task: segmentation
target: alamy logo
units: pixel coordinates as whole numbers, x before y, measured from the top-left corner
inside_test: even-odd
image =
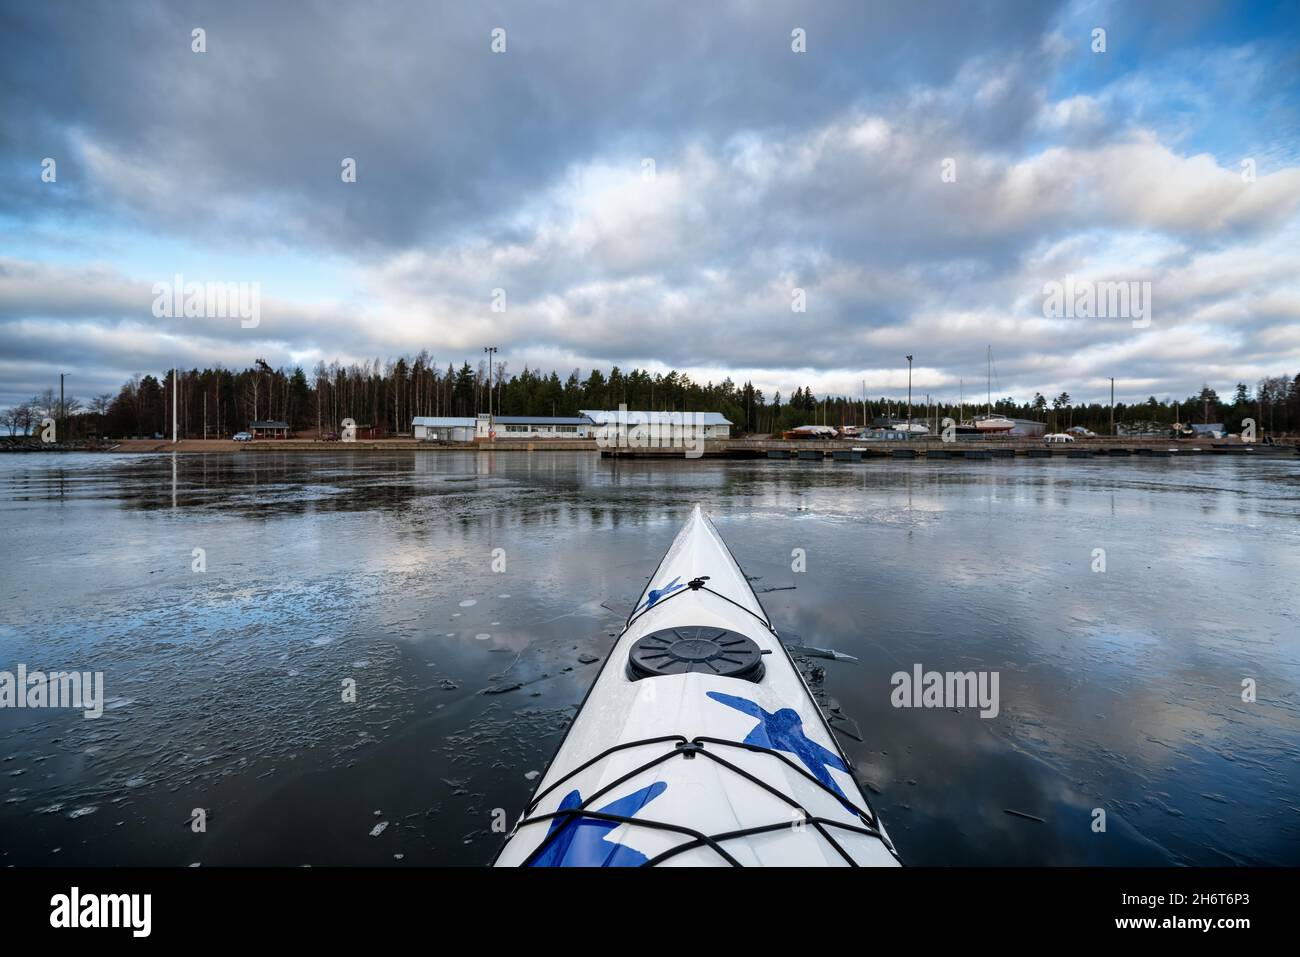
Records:
[[[82,894],[75,885],[68,894],[56,894],[51,899],[50,925],[54,928],[129,928],[136,938],[148,937],[151,932],[151,894]]]
[[[152,314],[157,318],[240,318],[241,328],[256,328],[260,322],[260,304],[261,284],[257,282],[203,283],[185,282],[182,275],[176,274],[173,282],[155,282],[152,288],[153,297]]]
[[[995,718],[999,712],[999,673],[986,671],[952,672],[923,671],[922,664],[915,664],[911,673],[900,671],[891,675],[891,684],[895,686],[890,699],[894,708],[960,708],[979,707],[981,718]]]
[[[103,691],[104,677],[103,672],[54,672],[28,671],[25,664],[19,664],[15,673],[0,670],[0,708],[59,708],[82,709],[86,718],[98,718],[103,715],[104,697]]]
[[[1082,318],[1131,319],[1134,328],[1147,328],[1151,321],[1151,281],[1096,281],[1076,279],[1073,275],[1067,275],[1064,283],[1052,280],[1043,286],[1043,314],[1045,318]]]

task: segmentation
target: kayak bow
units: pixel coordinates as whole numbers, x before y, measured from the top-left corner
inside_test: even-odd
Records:
[[[496,859],[497,866],[765,865],[774,866],[897,865],[897,855],[831,730],[747,580],[718,533],[697,505],[651,578],[599,672],[537,790]]]

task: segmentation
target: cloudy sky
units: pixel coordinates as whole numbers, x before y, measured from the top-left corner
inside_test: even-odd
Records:
[[[982,396],[990,344],[999,395],[1069,394],[1104,402],[1114,375],[1118,398],[1167,397],[1300,370],[1300,19],[1295,2],[896,2],[396,3],[51,3],[0,6],[0,406],[29,397],[68,372],[75,395],[115,391],[130,374],[181,366],[302,365],[429,352],[441,363],[477,362],[491,343],[510,369],[679,368],[700,379],[751,379],[764,390],[899,394],[912,353],[916,394]],[[260,283],[260,319],[255,329],[222,317],[154,318],[154,283],[185,281]],[[1044,287],[1067,279],[1152,283],[1149,326],[1124,317],[1045,317]],[[344,159],[356,160],[356,182],[343,182]],[[205,30],[206,52],[193,52],[193,29]],[[493,289],[505,290],[505,312],[493,311]],[[505,52],[492,51],[494,29],[504,29]],[[793,312],[794,289],[804,290],[806,311]]]

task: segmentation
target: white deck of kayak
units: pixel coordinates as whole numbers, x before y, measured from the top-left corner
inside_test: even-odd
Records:
[[[617,639],[531,802],[499,856],[497,865],[611,866],[628,864],[825,866],[898,864],[887,838],[827,724],[744,575],[714,528],[697,505],[641,595],[626,630]],[[663,628],[708,625],[746,635],[764,651],[765,672],[758,682],[701,673],[661,675],[633,680],[626,668],[629,649],[640,637]],[[707,575],[701,588],[688,584]]]

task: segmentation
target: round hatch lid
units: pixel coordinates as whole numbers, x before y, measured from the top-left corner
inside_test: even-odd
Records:
[[[711,626],[683,626],[655,631],[636,640],[629,654],[629,668],[634,679],[694,672],[756,681],[763,675],[762,652],[754,641],[740,633]]]

